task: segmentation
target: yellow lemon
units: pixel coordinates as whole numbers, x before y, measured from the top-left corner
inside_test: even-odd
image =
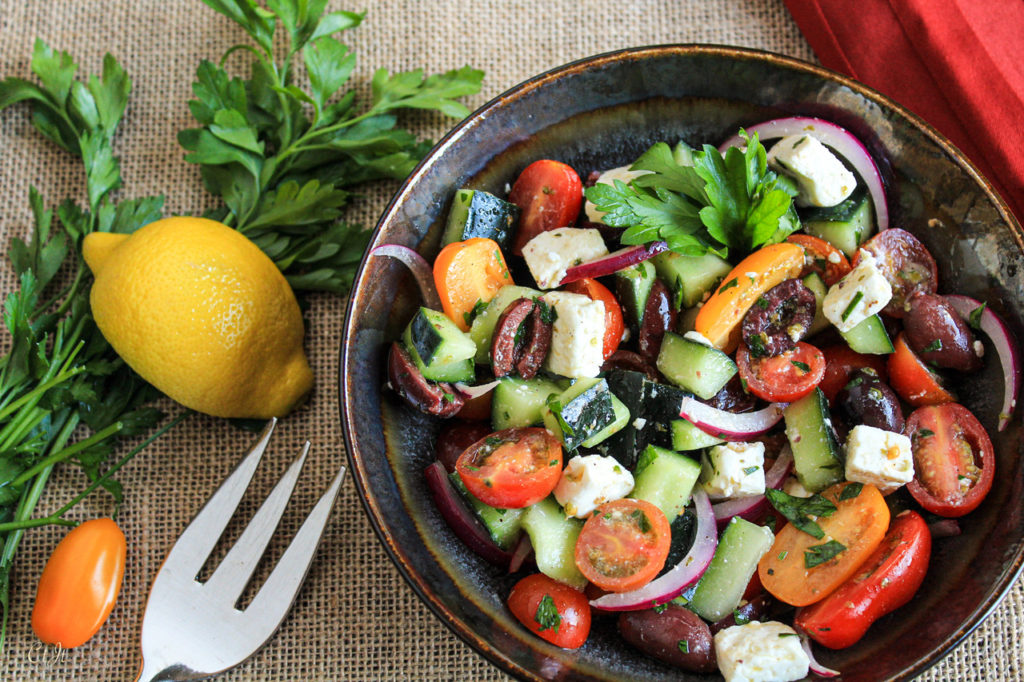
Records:
[[[202,218],[179,217],[157,220],[132,234],[90,233],[83,242],[83,255],[95,278],[90,300],[96,324],[116,351],[140,375],[170,397],[195,410],[220,417],[266,418],[283,415],[294,407],[312,387],[312,373],[303,351],[303,321],[294,294],[278,268],[256,245],[236,231],[220,223]]]

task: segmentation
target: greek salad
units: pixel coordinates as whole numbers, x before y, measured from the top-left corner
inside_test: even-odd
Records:
[[[468,187],[455,191],[440,252],[431,265],[409,248],[386,244],[373,252],[405,261],[420,286],[423,303],[388,352],[388,386],[410,406],[447,421],[424,478],[443,517],[462,540],[485,560],[523,576],[507,596],[508,608],[524,627],[561,648],[584,646],[593,619],[611,614],[624,641],[651,657],[689,671],[722,673],[726,680],[790,680],[839,674],[815,662],[810,642],[836,650],[855,644],[878,618],[908,603],[926,577],[932,544],[960,531],[956,519],[975,510],[992,487],[996,457],[987,431],[955,395],[956,376],[998,361],[1006,378],[998,430],[1004,429],[1016,404],[1020,364],[1005,326],[984,302],[940,292],[935,261],[923,242],[890,221],[881,176],[867,149],[848,131],[821,119],[789,118],[758,123],[718,146],[656,143],[629,166],[595,171],[585,178],[557,159],[540,159],[525,168],[503,197]]]

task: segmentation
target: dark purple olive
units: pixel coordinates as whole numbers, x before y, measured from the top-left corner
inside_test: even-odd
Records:
[[[711,631],[706,623],[690,610],[678,605],[670,603],[657,608],[623,612],[619,617],[618,626],[622,638],[646,654],[666,663],[694,672],[716,672],[717,666]]]
[[[908,345],[925,361],[940,367],[973,372],[981,367],[981,359],[975,349],[975,338],[968,325],[942,295],[923,293],[914,296],[909,303],[909,309],[903,320]]]
[[[617,350],[606,359],[601,368],[601,372],[607,372],[614,369],[618,369],[638,372],[642,373],[650,380],[657,383],[664,382],[657,370],[650,361],[637,353],[625,350]]]
[[[531,379],[536,375],[549,351],[552,337],[552,322],[547,319],[544,310],[532,300],[527,298],[519,298],[510,303],[499,317],[495,327],[491,349],[492,365],[494,377],[502,377],[511,373],[514,368],[523,379]]]
[[[712,636],[722,630],[735,625],[742,625],[754,620],[761,621],[766,614],[773,601],[768,593],[761,593],[709,627]],[[739,616],[739,622],[736,621]]]
[[[903,433],[905,423],[899,399],[896,394],[879,376],[873,368],[865,367],[853,371],[847,384],[838,394],[836,402],[841,416],[845,417],[850,424],[863,424],[898,433]]]
[[[816,300],[812,291],[798,279],[788,279],[777,285],[755,300],[742,321],[741,333],[744,343],[754,357],[774,356],[794,348],[797,342],[807,335],[816,311]]]
[[[464,406],[464,399],[450,384],[431,382],[424,378],[409,354],[399,343],[393,341],[388,358],[388,375],[391,388],[409,404],[424,413],[444,418],[452,417]]]
[[[459,456],[471,445],[491,434],[493,430],[488,422],[470,422],[456,421],[443,427],[439,433],[435,448],[437,460],[441,462],[449,473],[454,472],[456,462]]]
[[[653,361],[658,357],[663,337],[666,331],[674,329],[677,317],[677,313],[672,304],[672,298],[668,289],[660,280],[655,279],[646,303],[643,316],[638,335],[638,348],[641,355]]]
[[[717,409],[735,413],[749,412],[755,408],[757,401],[756,397],[744,390],[742,381],[738,373],[716,394],[706,402]]]

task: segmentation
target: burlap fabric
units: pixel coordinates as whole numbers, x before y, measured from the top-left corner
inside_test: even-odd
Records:
[[[475,106],[535,73],[577,58],[628,46],[675,42],[703,42],[752,46],[812,60],[812,53],[779,0],[447,0],[362,0],[345,8],[369,10],[365,24],[345,37],[360,56],[357,77],[364,85],[372,68],[444,70],[468,63],[487,71],[483,92],[469,103]],[[227,46],[244,39],[240,30],[195,0],[0,0],[0,76],[29,76],[28,61],[34,36],[75,55],[89,73],[98,71],[104,51],[116,55],[134,79],[134,91],[119,141],[126,196],[165,193],[167,214],[200,211],[210,203],[193,167],[183,162],[175,133],[193,123],[186,107],[194,69],[202,58],[217,59]],[[405,584],[380,548],[351,486],[346,485],[314,566],[291,615],[267,648],[224,678],[252,680],[344,679],[349,680],[489,680],[505,678],[434,619]],[[64,531],[54,527],[29,532],[13,575],[12,608],[7,647],[0,662],[0,678],[15,680],[132,680],[140,662],[137,641],[148,586],[170,544],[248,445],[251,436],[218,419],[195,417],[158,442],[123,471],[126,500],[118,518],[129,539],[129,560],[121,598],[104,630],[87,645],[59,656],[37,644],[28,622],[36,582],[46,557]],[[295,503],[285,517],[285,532],[293,529],[345,458],[339,419],[336,378],[344,301],[322,295],[311,299],[307,348],[318,382],[310,404],[283,421],[254,489],[260,499],[308,437],[314,445]],[[83,198],[80,166],[40,138],[30,125],[26,107],[0,115],[0,227],[5,247],[11,235],[25,235],[29,227],[28,188],[35,185],[53,205],[66,196]],[[991,618],[923,679],[1024,680],[1021,627],[1024,623],[1024,590],[1019,584]],[[373,187],[347,216],[372,225],[398,183]],[[79,489],[83,480],[72,471],[55,478],[41,510],[53,509]],[[419,134],[436,139],[450,123],[427,115],[407,121]],[[110,500],[98,495],[76,510],[81,519],[111,513]],[[13,281],[4,261],[0,288],[9,291]],[[250,514],[255,503],[248,498],[241,513]]]

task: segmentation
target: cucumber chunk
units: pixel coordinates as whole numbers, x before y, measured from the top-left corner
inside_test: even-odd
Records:
[[[812,336],[822,331],[830,326],[830,323],[823,313],[823,301],[827,292],[827,288],[821,277],[815,272],[810,272],[802,281],[815,296],[815,313],[814,318],[808,332],[808,336]]]
[[[643,373],[626,370],[610,370],[606,376],[611,392],[622,401],[632,418],[622,429],[598,446],[605,455],[614,457],[627,468],[634,469],[638,458],[648,444],[652,444],[666,448],[671,446],[670,422],[678,417],[683,397],[689,394],[676,387],[650,381]]]
[[[667,250],[655,256],[651,259],[656,269],[657,275],[674,293],[674,302],[677,310],[692,307],[702,300],[733,267],[727,261],[711,253],[701,256],[686,256]]]
[[[800,211],[804,230],[809,234],[823,239],[842,251],[848,257],[852,257],[860,246],[874,231],[874,213],[871,200],[864,184],[859,184],[850,197],[836,206],[823,208],[807,208]]]
[[[672,382],[706,400],[712,398],[738,371],[735,363],[728,355],[717,349],[682,337],[671,332],[666,332],[663,338],[662,345],[656,362],[658,370]]]
[[[705,432],[686,419],[680,418],[671,421],[672,443],[672,449],[681,452],[697,450],[713,446],[725,442],[725,441]]]
[[[444,382],[463,381],[472,381],[475,375],[473,357],[477,349],[468,336],[464,333],[444,314],[425,308],[420,308],[403,333],[403,343],[420,372],[427,380]],[[424,361],[423,353],[430,359]]]
[[[535,298],[541,295],[540,291],[515,285],[509,285],[499,289],[483,311],[473,319],[470,328],[469,335],[475,346],[475,363],[480,364],[490,364],[490,355],[493,333],[499,318],[509,304],[520,298]]]
[[[894,352],[894,347],[882,321],[879,315],[875,314],[865,319],[847,332],[839,332],[851,349],[859,353],[870,354],[888,354]]]
[[[544,424],[556,437],[561,439],[565,450],[572,451],[581,445],[591,447],[604,440],[625,426],[629,420],[629,411],[623,403],[610,392],[607,381],[602,378],[581,378],[562,393],[549,399],[542,413]]]
[[[627,324],[637,330],[642,322],[644,312],[656,275],[655,266],[649,261],[643,261],[615,273],[616,293],[625,313]]]
[[[523,518],[526,513],[526,509],[496,509],[479,500],[467,490],[461,478],[455,471],[448,475],[451,483],[467,502],[488,531],[491,537],[498,546],[507,551],[511,550],[519,539],[522,532]]]
[[[843,479],[843,468],[829,413],[827,401],[820,387],[784,408],[785,432],[793,453],[796,476],[805,489],[811,492],[818,492]]]
[[[530,537],[538,570],[551,578],[580,589],[586,586],[587,581],[577,567],[575,561],[575,549],[577,540],[583,525],[581,520],[567,517],[553,497],[549,497],[527,508],[522,520],[522,528]]]
[[[492,399],[492,425],[497,430],[515,427],[523,427],[541,424],[543,419],[542,414],[549,398],[562,392],[558,385],[551,381],[540,378],[526,380],[516,377],[504,377],[494,389]]]
[[[710,565],[702,576],[688,605],[690,609],[706,620],[713,623],[727,616],[738,606],[761,557],[770,550],[774,542],[774,534],[768,529],[735,516],[723,532]]]
[[[634,487],[629,497],[650,502],[663,511],[671,524],[682,511],[688,502],[693,488],[702,469],[699,463],[689,458],[667,449],[649,445],[641,455],[634,477]]]
[[[503,250],[507,248],[511,237],[516,228],[520,213],[519,207],[482,190],[460,189],[455,193],[443,239],[443,245],[477,237],[488,238],[498,243]]]

